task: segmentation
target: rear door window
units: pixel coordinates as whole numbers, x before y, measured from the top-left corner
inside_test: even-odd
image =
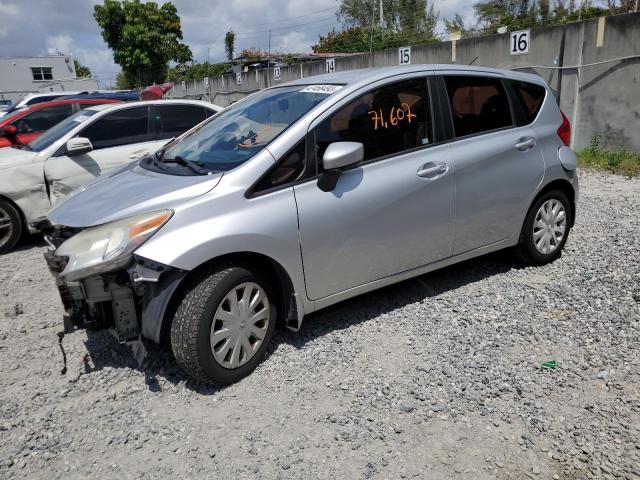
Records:
[[[542,106],[545,97],[546,91],[544,87],[532,83],[520,81],[511,81],[514,90],[517,98],[521,105],[528,123],[533,122],[537,116]]]
[[[361,142],[364,146],[364,161],[387,156],[430,144],[433,138],[427,83],[426,78],[417,78],[386,85],[363,95],[345,106],[318,125],[315,131],[316,154],[319,162],[330,143],[342,141]]]
[[[30,113],[16,120],[12,123],[17,129],[17,134],[24,134],[34,132],[40,132],[45,131],[71,115],[73,108],[71,104],[60,105],[43,108]]]
[[[118,110],[112,113],[106,115],[87,127],[76,136],[81,137],[85,137],[90,140],[94,149],[108,148],[118,146],[144,142],[153,140],[152,136],[149,132],[148,111],[148,106]]]
[[[154,117],[157,139],[162,140],[178,136],[185,132],[206,119],[207,117],[205,109],[201,106],[189,105],[161,105],[154,107]]]
[[[452,116],[455,136],[460,137],[496,130],[512,126],[513,122],[508,97],[500,79],[496,78],[469,76],[444,76]]]

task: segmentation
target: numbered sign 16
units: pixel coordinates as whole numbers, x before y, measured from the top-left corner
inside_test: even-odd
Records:
[[[511,37],[510,50],[512,55],[521,55],[529,53],[530,37],[530,30],[526,30],[522,31],[516,31],[511,33]]]
[[[331,58],[326,60],[326,73],[331,73],[335,72],[335,58]]]
[[[407,65],[411,64],[411,47],[401,47],[398,49],[399,59],[399,64],[402,65]]]
[[[242,83],[242,74],[243,73],[240,72],[236,73],[236,83],[239,85],[243,84]]]
[[[209,79],[208,77],[204,77],[204,86],[208,87],[209,85]]]
[[[280,71],[280,67],[274,67],[273,73],[273,77],[275,81],[279,81],[281,78]]]

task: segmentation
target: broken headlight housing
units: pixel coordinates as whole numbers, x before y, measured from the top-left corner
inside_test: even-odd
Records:
[[[163,226],[171,217],[173,213],[171,210],[161,210],[131,217],[86,229],[62,243],[54,255],[68,258],[67,265],[61,274],[65,279],[70,281],[122,267],[128,263],[133,252]]]

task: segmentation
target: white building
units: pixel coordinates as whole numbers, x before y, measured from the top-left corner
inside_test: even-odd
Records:
[[[53,56],[29,57],[0,57],[0,100],[9,100],[13,103],[17,103],[24,96],[31,93],[42,93],[52,91],[77,91],[94,90],[98,88],[97,81],[92,78],[77,78],[73,58],[67,55],[55,55]]]

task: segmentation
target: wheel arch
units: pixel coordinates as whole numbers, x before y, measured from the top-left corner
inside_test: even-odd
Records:
[[[571,219],[570,228],[573,227],[575,220],[576,207],[575,202],[576,193],[574,188],[570,181],[563,179],[557,179],[552,181],[551,181],[540,188],[530,202],[528,207],[524,214],[521,222],[520,231],[517,238],[518,242],[521,241],[527,216],[530,210],[540,197],[550,191],[559,190],[565,193],[570,202],[571,212]]]
[[[3,194],[0,194],[0,200],[3,200],[7,202],[14,208],[15,208],[19,215],[22,222],[22,225],[23,229],[29,228],[26,221],[26,217],[22,209],[14,200],[7,196]]]
[[[229,253],[209,259],[186,273],[173,292],[161,316],[161,324],[156,338],[150,338],[158,343],[164,344],[168,341],[173,317],[186,290],[191,280],[207,270],[230,265],[240,266],[265,276],[272,284],[277,291],[278,296],[276,305],[279,313],[279,320],[283,320],[287,327],[297,330],[300,326],[302,314],[301,310],[302,306],[296,299],[296,293],[290,275],[280,263],[265,254],[246,251]]]
[[[576,193],[574,188],[570,181],[563,179],[556,179],[543,186],[538,192],[530,204],[529,210],[541,196],[552,190],[560,190],[566,195],[570,202],[571,212],[571,220],[570,227],[573,227],[575,220],[576,208],[575,199]]]

